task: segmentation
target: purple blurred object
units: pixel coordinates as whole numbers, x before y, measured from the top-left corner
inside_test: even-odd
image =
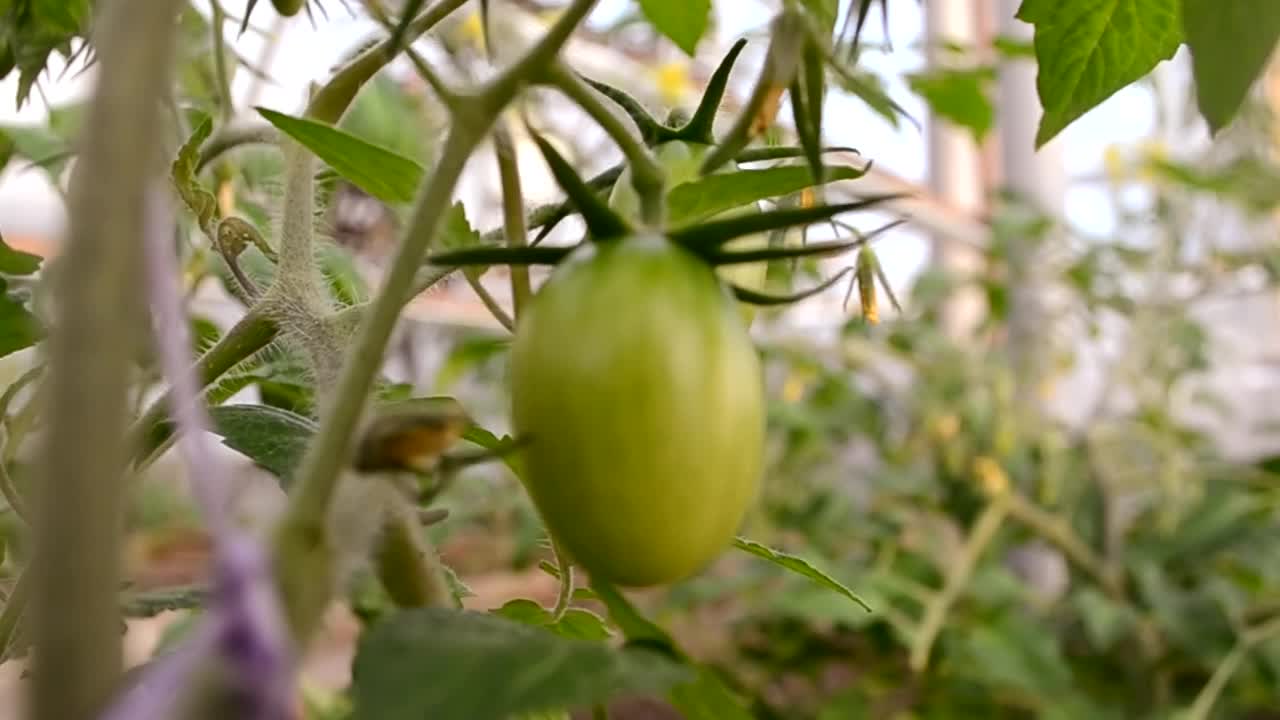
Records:
[[[192,370],[191,344],[178,283],[179,266],[174,250],[173,223],[166,191],[153,186],[147,196],[146,269],[161,367],[170,383],[170,404],[193,495],[214,540],[215,568],[210,603],[205,617],[176,650],[151,662],[103,715],[102,720],[167,720],[174,717],[185,692],[198,686],[202,670],[214,669],[226,683],[222,700],[237,708],[233,717],[246,720],[292,720],[292,690],[296,665],[265,549],[228,519],[228,476],[210,444],[208,415],[199,400],[200,387]]]

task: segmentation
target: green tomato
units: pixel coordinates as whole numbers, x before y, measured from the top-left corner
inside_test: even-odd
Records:
[[[638,236],[604,244],[586,244],[556,268],[520,319],[510,351],[513,429],[526,438],[523,480],[552,537],[586,570],[617,585],[635,587],[675,582],[697,573],[727,547],[757,495],[763,466],[764,404],[760,362],[733,300],[704,261],[660,236]]]
[[[679,141],[668,141],[654,148],[654,155],[667,173],[667,187],[669,191],[679,185],[697,180],[700,176],[699,170],[705,155],[710,149],[709,145]],[[725,281],[750,289],[761,291],[765,289],[767,263],[755,263],[718,267],[718,273]],[[629,217],[639,217],[639,198],[631,182],[630,167],[624,169],[613,188],[609,201],[611,207]],[[740,238],[729,243],[726,247],[735,250],[751,249],[767,247],[768,234]],[[719,218],[760,211],[756,202],[746,206],[729,210],[714,216]],[[745,320],[749,325],[754,317],[755,307],[744,303],[740,305]],[[726,173],[736,171],[736,164],[727,164],[718,169],[716,173]]]

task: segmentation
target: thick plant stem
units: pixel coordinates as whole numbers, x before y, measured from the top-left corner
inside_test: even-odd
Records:
[[[136,3],[125,0],[106,0],[97,4],[95,41],[100,75],[79,142],[80,153],[70,192],[70,231],[56,277],[59,317],[50,338],[49,423],[36,502],[33,625],[37,654],[32,686],[32,717],[36,720],[89,720],[100,710],[117,683],[122,667],[119,604],[120,568],[128,387],[132,355],[142,339],[143,308],[139,281],[146,186],[162,170],[155,140],[161,133],[161,102],[167,94],[179,0]]]
[[[910,650],[910,668],[917,673],[923,672],[928,665],[931,649],[945,622],[946,616],[967,586],[982,555],[1001,526],[1008,512],[1007,498],[998,496],[993,499],[975,522],[958,557],[951,567],[942,590],[925,609],[925,614]]]
[[[354,346],[347,356],[338,384],[325,408],[320,429],[311,442],[295,481],[288,510],[278,531],[275,568],[289,623],[295,640],[301,647],[315,630],[327,606],[333,582],[333,553],[325,522],[339,477],[350,453],[353,436],[386,345],[429,244],[433,240],[450,201],[456,181],[481,136],[474,127],[455,125],[414,213],[407,232],[380,293],[363,318]]]

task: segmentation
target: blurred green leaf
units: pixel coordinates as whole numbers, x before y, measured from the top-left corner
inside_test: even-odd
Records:
[[[8,282],[0,277],[0,358],[21,350],[30,347],[44,338],[45,331],[41,323],[28,308],[27,304],[8,290]]]
[[[619,695],[659,693],[688,678],[688,671],[655,652],[632,648],[615,650],[600,642],[565,638],[489,613],[441,609],[418,609],[400,612],[373,627],[361,638],[353,666],[353,691],[357,715],[368,720],[419,720],[428,717],[504,720],[515,714],[589,706]]]
[[[687,54],[691,56],[695,54],[698,43],[706,31],[710,21],[711,7],[711,0],[681,0],[674,2],[670,0],[639,0],[640,7],[653,27],[672,41]]]
[[[41,267],[42,257],[15,249],[10,246],[0,236],[0,274],[19,276],[29,275],[36,272]]]
[[[1235,115],[1274,51],[1280,34],[1280,4],[1255,0],[1182,0],[1182,27],[1191,53],[1198,108],[1214,133],[1226,126]]]
[[[384,148],[373,144],[335,127],[307,119],[287,115],[259,107],[258,112],[276,127],[307,148],[344,178],[371,195],[390,204],[408,203],[413,200],[425,170],[418,163]]]
[[[815,185],[810,170],[803,165],[784,165],[762,169],[742,169],[734,172],[713,174],[673,187],[668,195],[669,219],[673,225],[684,225],[713,216],[724,211],[743,207],[761,200],[783,196]],[[845,165],[827,165],[823,183],[861,178],[866,170]]]
[[[907,75],[909,86],[922,96],[935,114],[958,126],[969,130],[976,141],[981,142],[994,124],[995,112],[990,96],[990,86],[995,77],[995,70],[989,66],[969,69],[936,69]]]

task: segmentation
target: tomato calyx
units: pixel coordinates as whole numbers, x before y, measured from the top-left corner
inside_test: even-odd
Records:
[[[836,255],[858,247],[867,242],[864,237],[809,244],[798,247],[768,247],[744,250],[726,250],[724,245],[738,238],[822,221],[844,212],[866,209],[903,196],[897,193],[867,197],[853,202],[781,209],[702,222],[658,232],[713,267],[812,256]],[[593,187],[581,178],[564,157],[541,134],[530,131],[555,179],[587,225],[587,243],[611,243],[635,236],[638,230],[629,220],[608,206]],[[430,264],[445,267],[487,266],[496,264],[519,265],[558,265],[579,246],[559,247],[536,246],[520,247],[481,246],[434,254],[429,259]],[[786,301],[783,296],[768,296],[730,284],[730,289],[747,303],[777,304]]]

